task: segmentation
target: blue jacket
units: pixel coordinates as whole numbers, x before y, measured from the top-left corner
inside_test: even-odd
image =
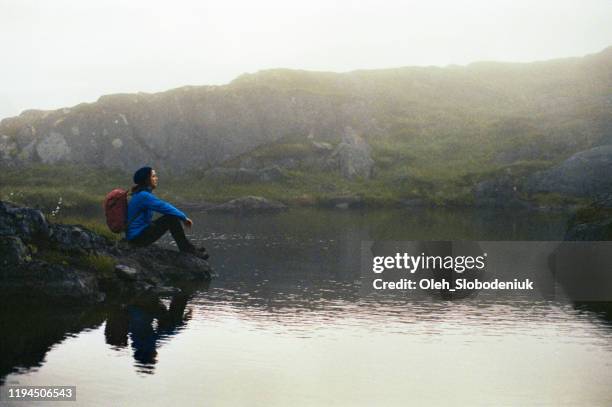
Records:
[[[182,220],[186,220],[187,216],[181,211],[170,204],[158,198],[148,188],[134,194],[128,204],[127,222],[131,222],[127,225],[126,238],[128,241],[134,239],[145,229],[150,225],[152,221],[153,211],[168,215],[176,216]]]

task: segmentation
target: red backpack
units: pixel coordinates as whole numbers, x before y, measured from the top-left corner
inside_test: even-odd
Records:
[[[106,222],[110,230],[115,233],[120,233],[126,230],[127,226],[128,195],[128,191],[119,188],[113,190],[106,195],[103,205],[106,218]]]

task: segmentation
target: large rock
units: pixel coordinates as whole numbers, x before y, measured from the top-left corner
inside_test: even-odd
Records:
[[[473,188],[474,205],[478,207],[509,208],[529,208],[530,205],[521,198],[521,185],[514,180],[510,175],[504,175],[497,178],[480,182]]]
[[[287,209],[287,206],[279,202],[266,199],[266,198],[254,196],[247,196],[232,200],[223,204],[210,208],[209,211],[222,212],[233,212],[237,213],[248,212],[263,212],[278,211]]]
[[[612,240],[612,218],[590,223],[581,223],[571,224],[564,237],[564,240],[571,241],[607,241]]]
[[[32,260],[31,259],[30,251],[28,248],[18,236],[0,236],[0,266],[5,270],[12,266],[22,265]]]
[[[1,276],[0,289],[16,294],[20,294],[28,296],[43,296],[68,301],[75,301],[96,302],[103,301],[106,297],[106,293],[100,289],[98,276],[89,270],[79,269],[67,264],[56,264],[38,260],[32,260],[26,267],[14,268],[6,268]]]
[[[568,228],[565,235],[564,240],[573,241],[607,241],[612,240],[612,194],[609,194],[600,200],[595,202],[587,207],[579,208],[568,222]]]
[[[607,145],[576,153],[565,161],[553,168],[533,174],[527,181],[526,188],[529,193],[555,193],[594,198],[604,194],[612,192],[612,155],[612,145]]]
[[[129,275],[136,280],[143,282],[149,283],[153,282],[160,286],[172,280],[190,281],[208,279],[214,274],[210,268],[207,261],[197,256],[183,253],[173,250],[162,249],[154,245],[142,248],[129,248],[122,251],[121,263],[117,266],[124,266],[115,269],[115,271],[124,276]],[[133,270],[126,270],[130,268]]]
[[[30,242],[34,240],[43,240],[47,238],[50,232],[48,223],[41,211],[35,209],[20,207],[7,202],[0,201],[0,236],[18,236],[26,242]]]
[[[89,253],[87,252],[113,253],[117,252],[114,246],[106,238],[95,233],[81,226],[77,225],[51,224],[50,229],[51,231],[49,239],[56,249],[72,252]]]
[[[0,290],[14,294],[27,295],[42,295],[47,297],[93,302],[103,300],[107,295],[136,290],[164,291],[173,290],[166,285],[175,281],[208,280],[214,275],[207,261],[199,256],[161,248],[155,245],[144,248],[131,248],[127,244],[111,241],[79,225],[48,224],[41,212],[28,208],[21,208],[5,202],[0,202]]]

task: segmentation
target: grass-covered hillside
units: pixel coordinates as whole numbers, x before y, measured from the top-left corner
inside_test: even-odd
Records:
[[[555,166],[577,152],[612,143],[612,47],[600,53],[583,57],[521,64],[484,62],[464,66],[403,68],[345,73],[310,72],[278,69],[243,75],[227,85],[211,87],[187,87],[156,94],[106,95],[97,102],[49,112],[31,111],[0,121],[0,198],[53,207],[61,195],[63,206],[98,203],[105,192],[116,186],[129,186],[131,171],[146,163],[158,168],[163,186],[159,192],[186,201],[219,201],[247,194],[261,195],[295,204],[313,204],[344,196],[360,196],[368,204],[391,204],[416,198],[435,203],[471,205],[475,185],[504,175],[519,183],[531,174]],[[348,126],[366,143],[373,165],[368,177],[346,177],[341,170],[342,159],[337,153]],[[272,166],[279,167],[283,175],[272,180],[250,179],[229,181],[211,175],[211,169],[222,167],[255,171]],[[556,196],[529,196],[537,200],[565,200]]]

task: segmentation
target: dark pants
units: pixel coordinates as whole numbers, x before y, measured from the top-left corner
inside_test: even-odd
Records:
[[[152,244],[164,235],[169,230],[177,245],[180,251],[193,252],[195,248],[186,238],[181,221],[178,217],[170,215],[164,215],[154,221],[135,238],[130,241],[129,243],[135,246],[146,246]]]

